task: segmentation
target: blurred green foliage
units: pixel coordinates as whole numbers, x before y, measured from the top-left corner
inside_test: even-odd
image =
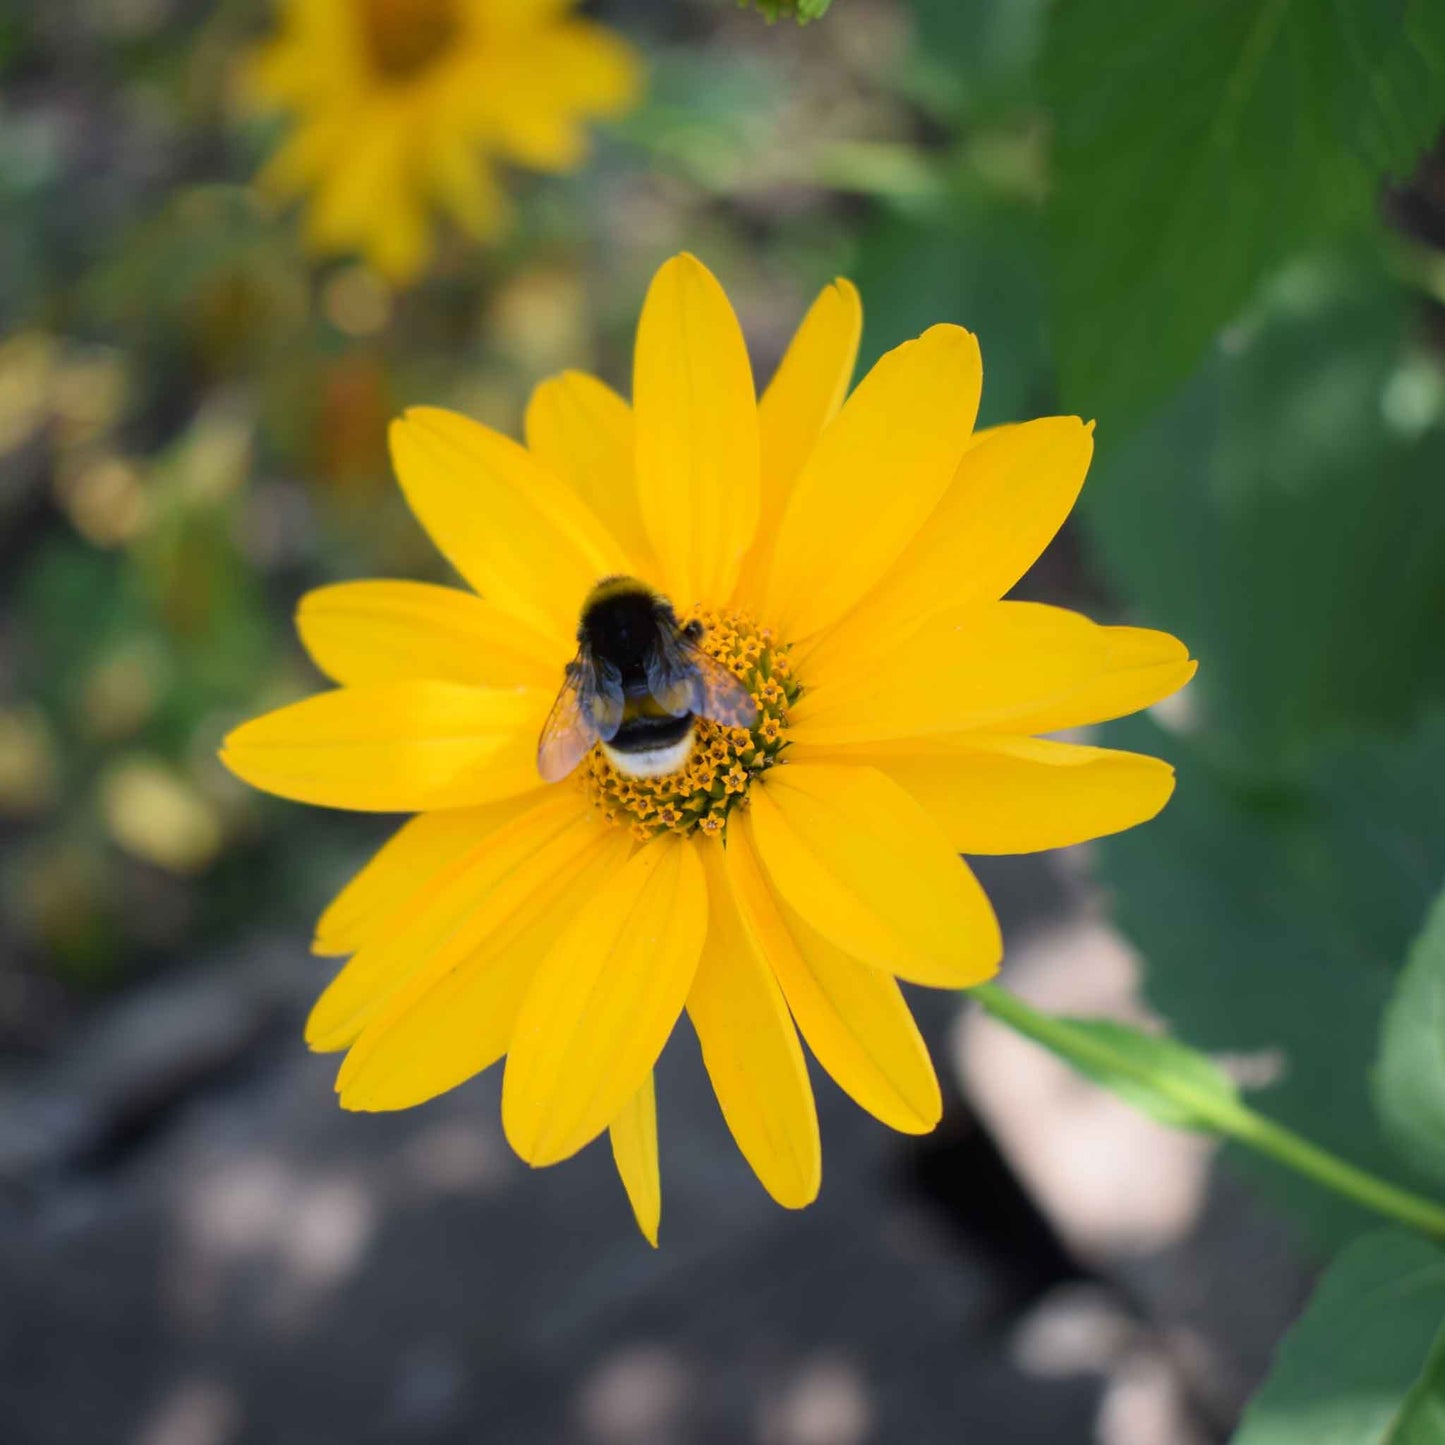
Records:
[[[752,4],[772,22],[785,17],[796,19],[800,24],[822,17],[828,10],[833,0],[751,0]],[[741,0],[742,4],[749,0]]]
[[[1267,774],[1350,731],[1404,732],[1422,708],[1445,695],[1445,651],[1439,644],[1445,600],[1445,366],[1413,338],[1408,296],[1367,265],[1310,257],[1279,273],[1172,401],[1108,456],[1097,485],[1087,491],[1084,520],[1108,574],[1141,617],[1187,638],[1202,664],[1191,698],[1212,746],[1228,752],[1233,765]]]

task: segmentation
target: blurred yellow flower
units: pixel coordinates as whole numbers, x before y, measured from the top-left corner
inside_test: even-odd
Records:
[[[819,295],[760,400],[738,323],[717,281],[694,257],[677,256],[658,271],[639,322],[632,406],[590,376],[567,372],[539,386],[526,413],[526,448],[456,413],[418,408],[393,425],[392,453],[403,492],[441,550],[476,592],[382,580],[325,587],[302,600],[298,627],[316,663],[340,687],[240,726],[222,755],[238,776],[281,796],[337,808],[417,812],[322,915],[315,948],[349,958],[307,1024],[313,1048],[349,1051],[337,1084],[345,1108],[394,1110],[423,1102],[506,1057],[502,1121],[514,1149],[535,1166],[564,1160],[606,1130],[642,1230],[655,1242],[660,1200],[652,1068],[685,1008],[732,1135],[767,1190],[786,1207],[807,1205],[820,1187],[820,1134],[799,1032],[823,1067],[863,1108],[902,1132],[931,1130],[942,1107],[933,1067],[897,982],[963,989],[995,973],[1002,943],[988,899],[959,853],[1018,853],[1078,843],[1149,819],[1171,795],[1173,770],[1156,759],[1038,737],[1133,712],[1179,689],[1195,669],[1183,645],[1161,632],[1102,626],[1057,607],[1001,600],[1048,543],[1075,502],[1092,453],[1091,427],[1057,416],[975,434],[982,373],[974,336],[940,325],[884,356],[849,396],[862,316],[854,287],[840,279]],[[639,578],[699,625],[699,646],[746,685],[755,715],[746,728],[700,719],[681,767],[640,778],[597,748],[561,783],[541,781],[537,742],[578,642],[579,613],[600,578]]]
[[[640,64],[634,52],[611,31],[571,14],[577,0],[280,0],[280,31],[250,57],[243,75],[242,96],[255,109],[286,111],[292,118],[291,132],[259,177],[264,189],[285,200],[311,192],[306,240],[319,253],[358,253],[399,285],[416,279],[431,252],[433,211],[442,211],[477,240],[493,239],[507,222],[507,204],[496,179],[496,162],[512,162],[543,171],[574,170],[586,156],[585,121],[621,114],[633,104],[640,89]]]

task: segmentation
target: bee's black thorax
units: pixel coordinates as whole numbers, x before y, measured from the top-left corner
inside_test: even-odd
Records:
[[[578,629],[578,638],[598,661],[611,664],[620,674],[624,692],[631,697],[647,692],[646,666],[648,657],[655,647],[661,626],[676,626],[670,605],[635,579],[619,577],[606,579],[595,588],[584,607]]]
[[[648,661],[656,649],[660,635],[678,626],[670,603],[632,577],[614,577],[600,582],[584,604],[578,631],[579,641],[599,664],[609,665],[618,672],[625,700],[623,719],[614,736],[604,746],[620,767],[626,760],[684,755],[696,723],[691,711],[675,717],[657,706],[649,688]]]

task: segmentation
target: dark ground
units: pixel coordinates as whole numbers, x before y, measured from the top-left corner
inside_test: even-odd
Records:
[[[637,1236],[604,1144],[567,1165],[533,1174],[511,1156],[499,1132],[496,1073],[423,1109],[392,1117],[344,1115],[331,1096],[334,1061],[305,1053],[299,1023],[326,970],[294,941],[260,937],[191,973],[163,978],[99,1015],[56,1054],[9,1080],[0,1117],[0,1417],[5,1445],[358,1445],[362,1442],[596,1442],[600,1445],[927,1445],[974,1441],[994,1445],[1192,1445],[1218,1438],[1292,1308],[1303,1278],[1278,1230],[1224,1185],[1191,1238],[1113,1267],[1078,1263],[1033,1206],[956,1091],[940,1133],[922,1142],[892,1136],[818,1079],[826,1165],[822,1198],[801,1215],[778,1210],[750,1177],[725,1133],[689,1037],[676,1039],[660,1072],[664,1199],[662,1248],[654,1253]],[[1012,942],[1077,905],[1062,872],[1034,859],[984,869]],[[921,1018],[950,1091],[950,996],[919,996]]]

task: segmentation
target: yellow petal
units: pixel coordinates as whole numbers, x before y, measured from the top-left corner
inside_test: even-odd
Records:
[[[686,1004],[717,1099],[734,1140],[768,1193],[783,1207],[801,1208],[816,1198],[821,1180],[821,1146],[813,1095],[797,1033],[776,980],[765,959],[749,945],[724,867],[722,847],[704,844],[703,857],[708,877],[708,935]]]
[[[1000,602],[938,613],[894,639],[878,639],[877,650],[847,655],[832,636],[799,670],[807,685],[790,718],[790,737],[799,748],[977,730],[1026,731],[1018,721],[1092,683],[1106,663],[1107,632],[1078,613],[1034,603]]]
[[[431,253],[431,225],[414,159],[415,118],[390,93],[373,92],[363,106],[343,101],[346,139],[332,150],[318,178],[307,213],[305,240],[310,249],[322,254],[358,251],[396,285],[407,285],[422,271]],[[378,195],[387,196],[386,206],[376,205]]]
[[[602,576],[631,570],[625,554],[580,499],[515,442],[461,415],[436,408],[413,408],[391,427],[391,447],[398,478],[410,506],[442,553],[484,598],[565,646],[573,641],[580,607],[588,591]]]
[[[759,508],[759,451],[757,409],[749,360],[739,324],[719,283],[697,259],[684,253],[663,264],[651,284],[638,328],[634,377],[638,493],[643,521],[671,598],[680,609],[697,602],[723,603],[731,595],[744,554],[753,539]]]
[[[651,548],[643,528],[634,471],[635,435],[632,413],[626,402],[605,384],[584,373],[570,371],[541,382],[533,392],[526,412],[525,429],[528,447],[548,470],[571,486],[645,572],[651,569]]]
[[[871,767],[796,763],[769,771],[752,788],[753,835],[769,878],[779,894],[812,927],[846,953],[907,980],[936,987],[966,988],[995,973],[1003,950],[997,922],[983,890],[934,821],[899,785]]]
[[[346,1109],[376,1111],[409,1108],[457,1086],[496,1062],[510,1046],[519,1008],[536,976],[539,963],[556,942],[575,908],[583,906],[623,867],[630,844],[622,831],[580,819],[572,829],[520,864],[476,907],[462,915],[422,958],[414,960],[415,971],[367,1014],[364,1028],[348,1054],[336,1080],[341,1103]]]
[[[1105,649],[1104,666],[1085,683],[1073,691],[1009,720],[1009,731],[1034,734],[1085,726],[1132,714],[1175,693],[1191,679],[1197,667],[1182,642],[1163,632],[1130,627],[1102,627]]]
[[[359,247],[365,258],[375,270],[397,287],[408,287],[421,276],[430,261],[433,248],[432,224],[419,192],[395,187],[391,201],[383,211],[374,212]]]
[[[349,6],[336,4],[333,0],[314,0],[310,3],[291,4],[278,12],[278,36],[258,47],[243,77],[242,98],[263,106],[290,105],[317,94],[319,89],[365,73],[368,63],[362,35]],[[317,55],[326,55],[328,63],[324,67],[316,65]]]
[[[415,900],[501,828],[540,802],[540,791],[476,808],[447,809],[420,815],[401,827],[357,874],[320,916],[312,948],[318,954],[337,956],[354,953],[368,939],[394,926],[398,914],[405,914]]]
[[[221,759],[236,775],[256,787],[296,801],[359,811],[404,812],[475,805],[522,793],[537,786],[535,755],[537,735],[551,700],[545,694],[524,689],[488,690],[429,680],[344,688],[314,696],[241,725],[225,738]]]
[[[998,600],[1015,585],[1055,536],[1079,496],[1093,451],[1092,428],[1071,417],[1050,417],[993,430],[966,451],[945,496],[898,561],[881,582],[838,627],[845,646],[867,647],[871,639],[893,636],[933,612]]]
[[[333,162],[335,155],[345,143],[345,127],[340,118],[328,115],[300,124],[286,139],[256,177],[256,186],[280,200],[289,201],[315,184]]]
[[[618,115],[632,107],[641,90],[643,71],[637,53],[610,30],[581,19],[530,27],[520,35],[504,38],[492,25],[494,12],[484,17],[493,33],[485,73],[477,76],[478,105],[492,120],[489,140],[499,153],[537,170],[570,170],[584,161],[587,151],[586,118]]]
[[[502,1115],[507,1138],[520,1156],[538,1167],[570,1156],[605,1129],[652,1068],[682,1010],[694,976],[707,925],[706,885],[694,844],[667,837],[649,844],[588,902],[573,913],[560,938],[541,963],[518,1017],[504,1077]]]
[[[977,341],[961,327],[940,325],[887,354],[871,370],[823,432],[797,480],[780,523],[764,608],[768,620],[794,641],[808,637],[843,616],[893,566],[945,493],[969,440],[978,405],[982,373]]]
[[[646,77],[639,53],[612,30],[584,19],[572,18],[564,24],[549,28],[542,37],[546,48],[540,62],[551,70],[556,95],[565,94],[567,104],[599,117],[621,115],[637,103]]]
[[[494,894],[520,877],[530,886],[550,876],[596,835],[578,801],[559,789],[529,796],[512,817],[501,820],[473,840],[471,845],[430,876],[413,876],[410,892],[362,933],[360,947],[320,997],[307,1022],[306,1039],[312,1049],[329,1051],[350,1045],[366,1022],[401,984],[431,966],[431,961],[459,929],[486,926]],[[446,812],[427,817],[446,819]],[[403,848],[399,863],[411,849]]]
[[[745,602],[756,608],[762,603],[775,535],[795,482],[823,430],[842,406],[855,366],[862,324],[861,301],[852,283],[840,277],[820,293],[795,334],[775,374],[758,403],[761,493],[760,520],[754,545],[748,556],[738,591]]]
[[[375,204],[378,194],[393,198],[400,209],[413,210],[415,203],[408,178],[408,128],[393,106],[383,98],[364,118],[352,117],[350,144],[334,153],[322,177],[307,215],[306,238],[312,249],[323,252],[349,249],[364,243],[385,220],[384,211]]]
[[[876,765],[908,790],[941,826],[958,852],[974,854],[1024,853],[1068,846],[1128,829],[1155,816],[1167,802],[1174,788],[1174,771],[1167,763],[1146,755],[1028,738],[973,738],[960,739],[950,751],[900,752],[890,756],[859,749],[849,751],[852,760]]]
[[[854,960],[827,941],[778,898],[766,880],[756,850],[751,815],[742,810],[729,823],[726,857],[727,877],[751,946],[766,960],[779,984],[799,1030],[821,1065],[860,1106],[894,1129],[915,1134],[931,1131],[941,1115],[941,1093],[928,1052],[898,985],[885,972]]]
[[[609,1127],[609,1135],[615,1164],[642,1234],[653,1247],[657,1247],[661,1204],[654,1079],[650,1070],[647,1078]]]
[[[498,185],[491,165],[479,153],[469,136],[459,131],[445,136],[437,136],[426,160],[428,178],[438,201],[468,234],[480,241],[494,240],[506,229],[510,219],[510,204]]]
[[[479,686],[556,688],[570,653],[472,594],[453,588],[403,581],[366,581],[325,586],[303,596],[296,622],[302,640],[316,665],[336,683],[351,685],[392,682],[408,678],[428,678]]]

